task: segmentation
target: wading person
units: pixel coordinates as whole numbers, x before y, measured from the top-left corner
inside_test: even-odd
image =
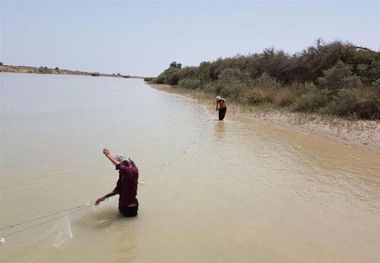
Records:
[[[218,113],[218,115],[220,121],[224,119],[227,109],[225,99],[219,96],[217,96],[216,99],[216,111],[220,111]]]
[[[122,155],[117,155],[111,154],[108,149],[103,149],[103,154],[116,166],[116,170],[119,170],[119,178],[116,185],[115,189],[111,192],[97,199],[95,203],[96,206],[103,201],[109,197],[119,194],[119,203],[118,207],[120,213],[127,217],[132,217],[137,216],[137,213],[139,204],[137,199],[138,175],[139,175],[137,166],[135,164],[130,158],[127,158]]]

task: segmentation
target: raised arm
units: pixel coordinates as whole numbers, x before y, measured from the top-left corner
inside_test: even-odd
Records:
[[[118,161],[112,153],[110,153],[109,149],[105,148],[104,150],[103,148],[103,153],[115,166],[121,163],[122,162]]]

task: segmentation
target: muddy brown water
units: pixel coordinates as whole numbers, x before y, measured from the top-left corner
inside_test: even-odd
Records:
[[[340,143],[314,135],[280,128],[227,113],[225,122],[216,121],[216,114],[207,107],[188,98],[152,89],[140,80],[114,78],[16,74],[0,73],[1,111],[0,239],[0,262],[376,262],[380,257],[380,151]],[[117,180],[117,173],[101,152],[103,147],[109,147],[111,151],[125,154],[134,159],[140,169],[139,199],[140,203],[139,217],[132,219],[121,218],[117,211],[117,197],[112,198],[95,208],[90,204],[98,197],[112,190]]]

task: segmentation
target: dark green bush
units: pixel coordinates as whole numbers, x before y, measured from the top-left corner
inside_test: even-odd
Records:
[[[159,84],[165,84],[165,76],[163,75],[161,73],[158,77],[153,79],[152,82],[152,83]]]
[[[50,71],[48,67],[42,67],[42,66],[38,68],[37,71],[38,73],[42,74],[46,74],[50,73]]]
[[[186,89],[194,90],[199,88],[200,86],[200,81],[199,79],[185,78],[186,79],[181,79],[178,83],[179,86]]]
[[[368,77],[369,75],[369,70],[368,72],[369,66],[368,64],[360,64],[356,66],[356,71],[358,76],[364,77]]]
[[[351,76],[342,80],[342,86],[346,89],[360,89],[364,87],[363,83],[362,82],[360,77],[358,76]]]
[[[343,88],[344,86],[344,80],[352,75],[352,68],[351,66],[344,63],[342,61],[338,61],[338,63],[331,68],[323,71],[323,76],[318,78],[317,81],[319,84],[321,88],[336,89]]]
[[[329,99],[328,92],[326,89],[319,89],[315,87],[314,88],[310,88],[306,93],[297,98],[293,106],[293,109],[297,111],[312,112],[317,112],[320,108],[325,106],[329,103]]]
[[[152,82],[154,79],[155,78],[149,77],[145,77],[144,80],[146,82]]]
[[[233,97],[237,98],[243,89],[247,89],[250,85],[251,81],[249,75],[236,68],[227,68],[222,71],[219,75],[217,82],[216,80],[214,85],[215,89],[215,95],[220,95],[224,97]]]
[[[326,107],[321,110],[322,112],[334,115],[341,116],[347,116],[356,118],[367,119],[380,119],[380,93],[370,89],[341,89],[330,103]]]
[[[371,86],[372,88],[378,91],[380,91],[380,79],[378,79],[372,83]]]

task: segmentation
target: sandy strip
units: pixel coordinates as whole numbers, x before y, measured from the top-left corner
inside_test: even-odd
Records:
[[[227,101],[228,110],[228,114],[238,115],[248,119],[264,121],[274,125],[290,129],[295,129],[299,131],[312,133],[338,141],[347,144],[352,144],[377,150],[380,150],[380,121],[358,120],[351,121],[334,117],[322,116],[315,114],[297,113],[285,111],[281,111],[265,110],[257,108],[240,106]],[[151,87],[160,90],[192,97],[208,107],[211,111],[215,107],[213,98],[201,92],[185,90],[180,88],[174,88],[169,85],[150,84]]]

